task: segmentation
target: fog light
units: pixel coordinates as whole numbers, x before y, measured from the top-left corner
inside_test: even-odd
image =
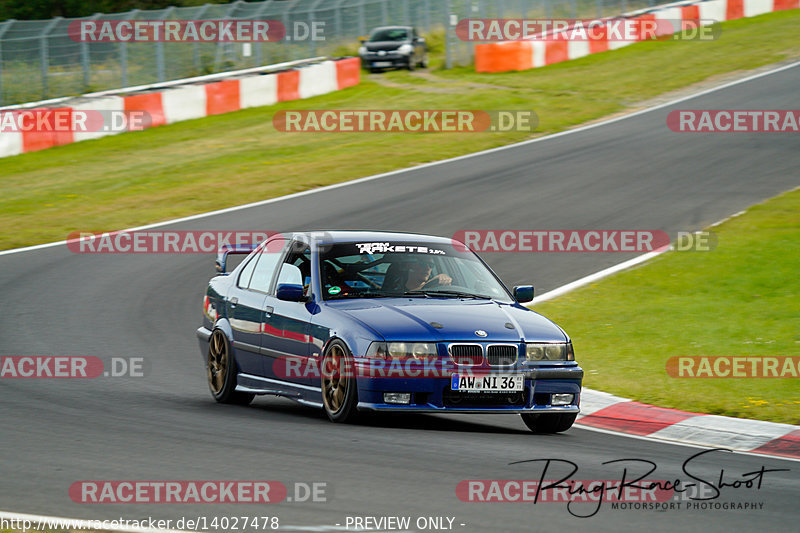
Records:
[[[551,394],[551,405],[570,405],[573,403],[574,395],[572,394]]]
[[[384,403],[391,404],[409,404],[411,400],[411,393],[398,393],[388,392],[383,394]]]

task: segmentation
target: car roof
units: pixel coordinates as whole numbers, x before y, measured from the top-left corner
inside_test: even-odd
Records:
[[[319,244],[386,241],[395,242],[421,242],[437,244],[452,244],[453,240],[450,238],[421,234],[403,232],[360,230],[319,230],[315,231],[309,231],[295,232],[293,236],[303,235],[307,241],[313,239]]]
[[[403,29],[410,30],[414,28],[411,26],[380,26],[382,27],[377,27],[372,30],[373,34],[376,31],[380,30],[393,29]]]

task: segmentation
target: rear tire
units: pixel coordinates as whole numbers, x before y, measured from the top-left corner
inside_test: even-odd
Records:
[[[557,433],[570,429],[577,417],[577,413],[559,413],[553,414],[550,413],[546,414],[521,414],[520,416],[527,427],[533,432],[538,434]]]
[[[324,354],[321,363],[321,386],[325,413],[331,421],[345,423],[352,422],[357,419],[359,414],[356,408],[358,402],[355,370],[352,357],[345,343],[338,339],[331,342]]]
[[[207,360],[207,376],[210,391],[217,402],[229,404],[248,405],[254,398],[254,394],[245,393],[236,391],[237,371],[236,364],[231,352],[230,345],[226,335],[220,329],[215,329],[209,340],[209,350]]]

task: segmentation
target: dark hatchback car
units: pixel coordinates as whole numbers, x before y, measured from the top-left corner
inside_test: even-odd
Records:
[[[203,324],[197,331],[211,391],[218,402],[248,404],[255,395],[278,395],[324,410],[332,421],[349,421],[360,411],[517,414],[535,432],[559,432],[570,428],[578,413],[583,370],[576,364],[570,337],[553,322],[520,304],[533,299],[533,286],[517,286],[510,291],[478,256],[452,239],[422,235],[382,232],[338,231],[276,235],[259,245],[233,272],[226,273],[226,255],[254,249],[222,250],[218,259],[219,274],[210,281],[204,299]]]
[[[387,26],[374,29],[368,40],[362,40],[362,45],[359,49],[359,55],[363,66],[373,72],[388,68],[405,68],[413,71],[416,67],[427,68],[428,64],[428,49],[424,38],[420,37],[415,28],[407,26]]]

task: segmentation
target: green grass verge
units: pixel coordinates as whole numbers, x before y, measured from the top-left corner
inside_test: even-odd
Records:
[[[674,378],[667,375],[665,365],[669,356],[800,356],[800,190],[796,189],[748,209],[746,213],[713,228],[718,237],[718,246],[710,252],[669,252],[643,265],[581,288],[550,302],[537,305],[535,309],[556,321],[572,336],[578,362],[586,370],[585,386],[652,404],[691,411],[796,424],[800,424],[800,378]]]
[[[275,110],[336,108],[353,109],[536,109],[540,119],[538,134],[558,131],[623,110],[634,103],[703,80],[712,75],[773,63],[800,53],[796,38],[800,9],[722,24],[722,38],[713,42],[648,42],[550,67],[517,73],[480,75],[465,69],[434,72],[456,82],[423,82],[403,72],[390,75],[393,82],[414,81],[399,87],[388,87],[367,79],[358,87],[307,100],[222,115],[0,159],[0,249],[63,239],[73,230],[104,231],[159,221],[272,197],[523,140],[531,133],[336,133],[322,134],[277,132],[270,123]]]

